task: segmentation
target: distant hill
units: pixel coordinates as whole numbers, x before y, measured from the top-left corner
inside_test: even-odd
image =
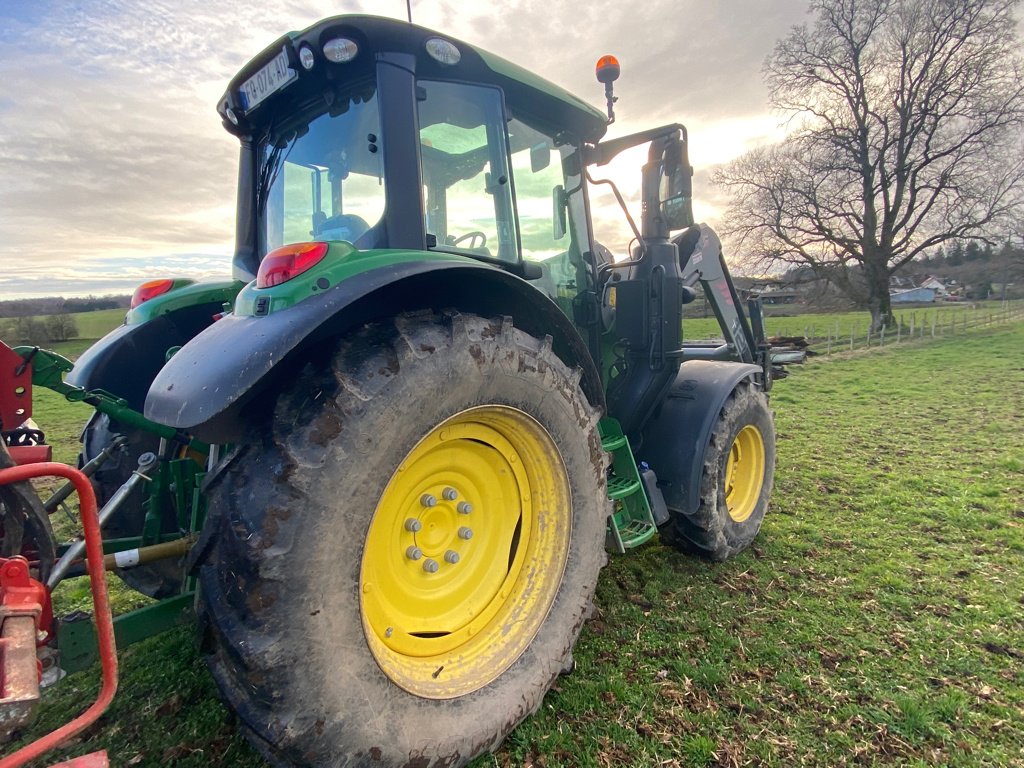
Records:
[[[131,295],[110,295],[99,297],[90,296],[81,298],[48,297],[42,298],[7,300],[0,301],[0,318],[9,318],[78,313],[114,309],[127,309],[130,304]]]

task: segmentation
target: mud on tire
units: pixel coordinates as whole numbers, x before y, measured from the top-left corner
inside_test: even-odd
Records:
[[[766,394],[748,379],[739,383],[730,395],[720,413],[707,445],[701,479],[699,507],[693,514],[670,508],[671,520],[660,529],[664,542],[682,550],[720,561],[739,553],[747,547],[757,535],[767,510],[773,484],[775,464],[775,429]],[[760,459],[740,455],[740,445],[756,449],[758,443],[762,446]],[[732,500],[734,480],[738,484],[746,481],[744,499]]]

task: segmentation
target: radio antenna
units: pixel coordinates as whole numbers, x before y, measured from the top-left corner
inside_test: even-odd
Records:
[[[411,0],[406,0],[408,19],[408,20],[411,25],[412,21]]]

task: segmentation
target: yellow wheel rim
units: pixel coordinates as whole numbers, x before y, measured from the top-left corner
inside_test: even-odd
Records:
[[[765,473],[765,448],[762,434],[754,425],[746,425],[736,436],[730,449],[725,472],[725,495],[728,512],[732,520],[739,523],[747,520],[756,508],[762,489]]]
[[[571,530],[571,496],[564,464],[552,438],[536,420],[519,410],[492,404],[463,411],[432,429],[402,461],[382,494],[370,524],[362,560],[360,580],[361,618],[369,647],[382,671],[399,686],[416,695],[438,699],[457,697],[482,688],[507,670],[531,644],[553,604],[566,562]]]

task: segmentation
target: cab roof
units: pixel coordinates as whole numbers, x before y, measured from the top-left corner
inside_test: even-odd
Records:
[[[377,55],[385,53],[409,54],[415,58],[417,77],[473,82],[497,86],[504,92],[507,106],[515,114],[526,113],[557,129],[569,131],[585,141],[596,143],[606,132],[607,119],[601,111],[557,85],[501,57],[442,33],[395,19],[365,15],[344,15],[325,19],[304,30],[284,35],[251,60],[236,74],[218,105],[226,129],[239,136],[261,133],[280,120],[281,114],[302,110],[313,102],[332,98],[329,94],[339,83],[365,81],[373,76]],[[247,112],[240,91],[244,83],[280,54],[286,50],[290,68],[298,73],[295,80]],[[331,63],[322,54],[323,43],[338,36],[355,41],[360,51],[351,62]],[[461,53],[461,60],[455,65],[442,65],[426,53],[426,40],[440,38],[454,44]],[[305,45],[312,50],[315,60],[311,70],[305,70],[299,62],[299,49]]]

